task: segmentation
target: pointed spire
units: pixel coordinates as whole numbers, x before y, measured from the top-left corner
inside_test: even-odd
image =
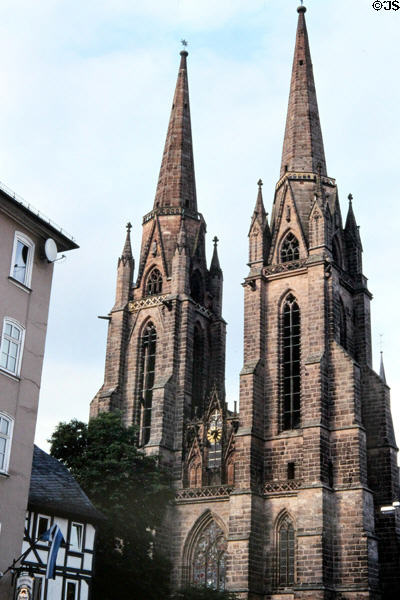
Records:
[[[358,232],[358,228],[355,217],[352,203],[353,197],[351,193],[348,195],[349,205],[348,210],[345,227],[345,230],[349,232],[354,233]]]
[[[185,49],[180,52],[181,59],[172,108],[155,198],[154,208],[165,206],[185,207],[197,213],[196,192],[192,140],[187,69],[186,59],[189,54]]]
[[[305,18],[306,8],[302,5],[297,8],[299,14],[290,90],[286,127],[282,154],[281,177],[288,171],[312,172],[317,173],[319,166],[321,175],[326,175],[326,167],[324,149],[319,116],[312,64]]]
[[[252,223],[256,218],[262,227],[263,227],[265,223],[266,219],[266,213],[263,202],[262,189],[263,182],[260,178],[257,183],[258,187],[258,192],[257,197],[256,204],[254,209]]]
[[[212,258],[210,266],[210,273],[212,276],[216,274],[221,274],[222,272],[219,261],[217,246],[219,240],[218,239],[216,235],[213,239],[214,247],[213,255]]]
[[[119,265],[122,260],[123,264],[125,264],[128,260],[132,261],[133,259],[131,244],[130,234],[132,226],[130,222],[128,222],[126,226],[127,234],[126,232],[126,237],[121,257],[119,258],[118,265],[119,267]]]
[[[380,371],[379,373],[380,377],[385,384],[386,384],[386,379],[384,366],[383,357],[383,352],[381,349],[380,354]]]

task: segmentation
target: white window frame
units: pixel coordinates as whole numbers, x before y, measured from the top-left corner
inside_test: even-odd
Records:
[[[2,434],[0,431],[0,437],[7,440],[6,441],[4,458],[4,462],[2,467],[0,467],[0,473],[7,474],[8,472],[10,457],[11,453],[12,439],[13,433],[14,419],[5,413],[0,411],[0,417],[5,420],[8,424],[8,430],[7,434]]]
[[[8,324],[19,329],[21,335],[18,341],[18,351],[16,359],[15,370],[11,370],[5,367],[2,367],[0,363],[0,370],[9,373],[18,377],[20,373],[23,352],[25,335],[25,328],[19,322],[14,319],[10,317],[5,317],[3,321],[3,326],[0,347],[0,360],[1,362],[1,355],[3,351],[3,345],[4,339],[9,339],[9,335],[5,334],[6,327]],[[13,343],[17,343],[13,338],[12,341]]]
[[[37,514],[35,531],[34,540],[37,540],[39,535],[39,521],[41,518],[47,520],[48,524],[46,531],[50,528],[51,524],[51,517],[47,515],[41,514]],[[49,542],[45,540],[40,540],[42,541],[40,542],[45,544]],[[44,531],[42,534],[43,535]]]
[[[84,530],[84,526],[82,523],[76,522],[71,522],[70,535],[69,544],[70,542],[69,549],[70,551],[81,552],[82,552],[83,544]],[[79,539],[77,540],[81,542],[77,546],[73,546],[71,545],[72,533],[74,526],[81,528],[81,537],[80,541]]]
[[[79,590],[79,583],[77,580],[67,579],[65,581],[64,600],[67,600],[67,597],[68,583],[72,583],[75,584],[75,596],[74,600],[78,600]]]
[[[10,269],[10,277],[16,282],[29,288],[30,288],[31,283],[33,262],[35,245],[33,241],[22,232],[16,231],[14,237],[14,242],[13,246],[12,259]],[[18,279],[15,278],[14,273],[15,264],[18,241],[19,241],[28,247],[28,251],[24,281],[22,282]]]

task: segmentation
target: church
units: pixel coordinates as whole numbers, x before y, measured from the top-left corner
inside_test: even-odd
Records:
[[[306,8],[300,5],[281,165],[270,220],[264,207],[261,180],[253,213],[249,210],[249,270],[244,282],[244,358],[240,378],[240,406],[228,410],[224,384],[226,323],[222,311],[223,276],[215,238],[211,263],[207,265],[205,251],[206,223],[197,203],[191,127],[186,50],[181,51],[179,70],[153,208],[143,218],[142,242],[135,277],[129,223],[123,250],[118,262],[115,303],[109,314],[104,383],[90,405],[92,418],[103,411],[120,410],[127,425],[134,423],[138,426],[138,445],[169,468],[175,481],[176,498],[163,532],[173,564],[173,585],[197,584],[234,591],[245,600],[386,600],[400,597],[400,542],[399,475],[389,393],[382,367],[379,375],[372,368],[370,302],[372,297],[362,268],[362,244],[350,196],[346,216],[342,216],[336,182],[327,171],[305,16]]]

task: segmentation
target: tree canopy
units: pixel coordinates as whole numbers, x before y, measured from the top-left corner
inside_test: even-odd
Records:
[[[51,455],[63,462],[71,472],[95,506],[105,517],[98,527],[97,534],[95,572],[93,584],[93,600],[113,600],[117,598],[131,598],[137,600],[158,600],[169,595],[169,562],[155,547],[155,532],[160,525],[169,501],[173,496],[168,476],[158,465],[156,458],[145,456],[136,445],[136,428],[124,426],[120,415],[115,413],[102,413],[87,424],[76,420],[66,423],[59,423],[51,438]]]

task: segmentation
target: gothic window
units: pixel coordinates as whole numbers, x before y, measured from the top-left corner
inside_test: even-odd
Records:
[[[346,315],[345,308],[343,303],[341,299],[339,301],[339,338],[340,344],[343,348],[347,349],[347,336]]]
[[[156,343],[157,339],[156,330],[153,323],[149,322],[143,331],[140,342],[140,359],[139,382],[140,414],[140,445],[145,445],[150,439],[152,400],[155,373]]]
[[[277,541],[278,545],[277,554],[278,567],[277,572],[278,587],[288,587],[293,585],[295,581],[295,534],[293,525],[288,516],[284,518],[278,527],[277,536]]]
[[[216,408],[210,418],[207,431],[207,438],[210,445],[208,455],[208,468],[213,469],[219,468],[221,464],[222,454],[222,435],[223,423],[221,414]]]
[[[339,243],[336,236],[335,236],[332,241],[332,253],[334,262],[340,267],[342,267],[342,263],[341,254]]]
[[[194,301],[198,303],[202,304],[204,299],[204,293],[202,276],[198,270],[196,270],[192,273],[190,283],[191,295]]]
[[[200,416],[200,411],[202,407],[203,399],[204,375],[204,338],[203,333],[200,327],[197,324],[194,329],[193,350],[192,386],[192,418]]]
[[[300,312],[299,307],[294,297],[291,293],[286,299],[283,307],[282,328],[282,382],[283,404],[282,427],[285,430],[294,429],[300,427],[300,395],[301,387],[300,364]]]
[[[146,295],[150,295],[161,294],[162,290],[162,282],[163,284],[162,276],[160,272],[157,268],[154,268],[148,276],[146,284]]]
[[[281,263],[288,262],[299,259],[299,243],[297,239],[291,231],[286,237],[283,242],[281,246]]]
[[[213,519],[202,531],[194,548],[193,559],[193,584],[200,585],[217,590],[225,590],[226,556],[226,540],[223,532]]]

